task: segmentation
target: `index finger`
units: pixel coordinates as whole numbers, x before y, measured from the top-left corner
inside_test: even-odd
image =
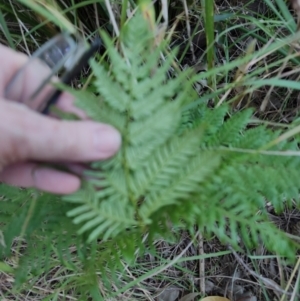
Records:
[[[41,111],[41,107],[49,94],[55,90],[48,81],[52,80],[57,81],[58,79],[53,76],[52,71],[47,64],[34,54],[31,58],[26,59],[25,63],[16,70],[13,67],[14,74],[9,77],[5,76],[6,80],[4,80],[5,85],[4,90],[4,97],[7,99],[22,103],[26,105],[32,109]],[[16,59],[20,55],[7,51],[6,55],[1,57],[7,58],[7,62],[14,61],[15,58],[17,62],[21,61]],[[5,68],[2,73],[6,71]],[[18,67],[19,64],[14,66]],[[7,78],[9,80],[7,83]]]
[[[5,88],[14,75],[21,67],[25,65],[28,60],[28,56],[24,54],[15,51],[7,47],[0,44],[0,67],[1,65],[0,74],[0,96],[4,97],[4,92]]]
[[[29,98],[36,90],[47,76],[51,75],[51,70],[47,65],[42,63],[42,61],[35,59],[26,67],[23,73],[19,76],[7,95],[4,95],[5,89],[10,82],[20,69],[24,67],[28,63],[29,57],[24,54],[15,51],[0,44],[0,97],[6,96],[6,99],[23,103],[31,108],[35,110],[49,95],[54,90],[51,84],[47,85],[33,102],[27,103],[26,102]],[[81,118],[85,118],[86,116],[83,112],[74,106],[74,97],[67,93],[63,93],[58,100],[58,107],[63,110],[74,113]]]

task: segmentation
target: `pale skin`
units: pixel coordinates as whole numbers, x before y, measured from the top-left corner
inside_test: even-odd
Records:
[[[4,89],[11,78],[19,68],[25,64],[28,59],[26,55],[14,51],[0,44],[0,181],[11,185],[23,187],[34,187],[44,191],[60,194],[67,194],[75,192],[80,186],[80,177],[72,173],[64,172],[46,166],[41,163],[62,162],[71,169],[75,169],[80,164],[98,160],[102,160],[112,157],[119,149],[121,142],[120,134],[111,126],[91,121],[83,112],[74,106],[72,96],[64,92],[56,105],[62,110],[74,113],[83,120],[77,121],[64,121],[38,113],[23,104],[4,98]],[[14,97],[25,97],[33,92],[40,71],[38,65],[34,65],[26,74],[14,92]]]

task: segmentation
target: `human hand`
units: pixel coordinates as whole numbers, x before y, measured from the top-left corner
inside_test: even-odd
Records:
[[[12,185],[26,187],[35,187],[41,190],[62,194],[72,193],[80,187],[80,178],[72,174],[41,166],[37,162],[63,162],[71,165],[75,163],[82,163],[99,160],[106,159],[114,155],[119,149],[121,142],[120,134],[115,129],[108,125],[89,121],[84,113],[73,105],[73,97],[69,94],[63,93],[57,104],[60,109],[74,113],[82,119],[82,121],[64,121],[42,115],[30,109],[23,104],[4,98],[4,89],[11,78],[28,60],[27,56],[0,45],[0,181]],[[46,67],[35,64],[27,70],[20,80],[19,84],[13,92],[14,100],[29,97],[38,84],[40,72]]]

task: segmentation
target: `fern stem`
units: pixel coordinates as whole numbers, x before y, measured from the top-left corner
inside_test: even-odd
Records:
[[[130,108],[127,113],[127,115],[125,127],[125,131],[123,134],[124,139],[123,142],[122,154],[123,156],[123,165],[125,177],[125,181],[126,185],[128,198],[136,210],[137,203],[135,201],[134,195],[131,190],[130,187],[129,178],[130,180],[130,169],[127,160],[127,153],[126,151],[129,147],[129,143],[128,138],[129,134],[130,114]]]
[[[124,25],[126,21],[126,13],[128,6],[128,0],[123,0],[122,6],[121,17],[120,27],[123,28]]]

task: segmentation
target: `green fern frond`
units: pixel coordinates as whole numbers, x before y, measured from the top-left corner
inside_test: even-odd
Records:
[[[245,110],[238,114],[234,114],[231,118],[226,121],[220,130],[217,135],[218,143],[222,145],[230,146],[234,146],[241,138],[241,131],[244,130],[247,125],[252,114],[252,110]]]
[[[180,137],[176,138],[181,122],[181,106],[192,90],[192,85],[188,84],[181,88],[181,82],[187,79],[188,72],[184,72],[174,79],[167,78],[167,72],[171,67],[174,56],[171,52],[164,61],[160,61],[160,54],[164,52],[165,46],[154,47],[154,39],[141,15],[137,14],[130,25],[126,28],[124,36],[130,35],[121,44],[121,54],[117,52],[109,38],[104,34],[104,38],[112,66],[121,66],[111,71],[95,62],[92,65],[96,78],[96,85],[102,101],[102,107],[111,108],[120,114],[120,119],[125,120],[125,124],[120,130],[122,134],[123,146],[121,151],[113,160],[114,164],[98,163],[93,168],[102,169],[101,173],[93,172],[95,188],[99,186],[100,191],[95,191],[92,197],[81,200],[83,204],[70,212],[69,216],[74,217],[74,223],[83,225],[78,233],[88,232],[90,241],[100,236],[105,240],[118,234],[126,229],[139,224],[143,227],[149,223],[151,215],[162,207],[172,204],[196,192],[199,184],[218,166],[218,154],[200,152],[201,127],[190,132],[182,132]],[[138,20],[140,30],[148,33],[138,40],[136,34],[132,34],[136,20]],[[118,95],[108,92],[113,89]]]
[[[135,174],[131,182],[131,188],[137,198],[141,197],[151,192],[158,192],[161,188],[169,186],[173,180],[178,174],[178,169],[188,164],[191,159],[199,149],[199,142],[201,138],[201,128],[180,137],[175,137],[168,142],[167,144],[160,147],[154,152],[152,157],[148,161],[144,163],[145,168],[141,169],[137,172]]]
[[[157,211],[162,207],[166,205],[172,204],[176,204],[178,200],[187,198],[190,195],[198,190],[199,184],[205,180],[207,176],[214,172],[217,167],[219,163],[219,158],[212,153],[201,152],[199,155],[194,158],[190,159],[190,161],[182,171],[180,175],[175,176],[170,184],[160,189],[160,192],[152,191],[150,193],[145,200],[142,206],[141,205],[140,213],[143,218],[147,218],[152,214]]]
[[[264,146],[267,140],[271,141],[272,140],[277,136],[277,134],[268,129],[264,126],[258,126],[260,127],[251,128],[246,131],[243,132],[243,137],[238,142],[235,146],[238,148],[245,149],[258,149]]]
[[[74,223],[77,224],[85,222],[84,226],[80,228],[79,233],[83,233],[86,231],[93,229],[89,237],[89,241],[92,241],[100,235],[103,234],[103,239],[105,240],[111,237],[115,237],[119,233],[126,230],[126,228],[136,225],[136,223],[134,220],[134,210],[130,204],[125,204],[121,199],[118,203],[115,199],[114,202],[114,206],[111,206],[111,201],[109,199],[97,204],[92,202],[90,203],[85,200],[87,204],[76,208],[68,213],[68,216],[74,217]]]
[[[171,52],[164,60],[160,59],[167,53],[165,44],[155,45],[154,38],[142,16],[138,13],[127,23],[125,31],[121,35],[119,52],[113,45],[113,41],[104,35],[111,66],[102,66],[95,62],[92,65],[96,77],[95,81],[99,95],[94,104],[86,101],[87,112],[94,107],[97,112],[96,120],[109,120],[97,108],[98,104],[104,112],[112,112],[113,119],[111,123],[119,129],[122,135],[123,145],[118,155],[108,162],[98,162],[93,165],[92,198],[81,199],[81,205],[68,214],[82,227],[80,233],[87,232],[90,241],[99,237],[105,240],[118,239],[119,235],[134,228],[140,234],[147,229],[151,235],[157,233],[163,235],[166,225],[163,219],[171,220],[174,227],[191,227],[195,222],[218,235],[221,238],[227,236],[225,230],[228,226],[233,236],[231,242],[235,241],[240,232],[244,235],[254,221],[257,225],[250,236],[245,238],[250,246],[258,242],[257,237],[264,235],[263,231],[272,232],[276,228],[262,228],[258,225],[267,223],[267,215],[256,216],[256,211],[263,208],[266,200],[274,202],[276,208],[281,209],[284,200],[295,198],[299,186],[295,181],[287,182],[288,171],[297,171],[298,160],[294,158],[271,158],[258,153],[236,152],[232,147],[253,150],[262,147],[280,134],[261,126],[251,129],[246,129],[252,115],[251,109],[230,116],[228,106],[224,105],[213,110],[203,106],[182,114],[182,108],[192,94],[193,77],[189,77],[189,72],[182,72],[175,78],[168,78],[168,72],[171,68],[174,56]],[[296,147],[282,142],[275,149]],[[282,179],[276,171],[276,167],[283,168]],[[135,24],[139,24],[139,33],[136,32]],[[185,208],[187,215],[178,208]],[[207,215],[206,209],[212,213]],[[269,180],[275,184],[270,185]]]

